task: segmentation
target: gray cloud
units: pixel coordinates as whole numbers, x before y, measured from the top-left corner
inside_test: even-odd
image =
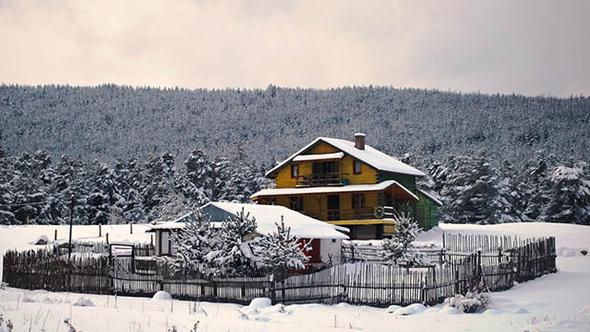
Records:
[[[111,83],[137,85],[200,87],[264,87],[269,84],[306,87],[329,87],[349,85],[392,85],[398,87],[421,87],[448,90],[557,95],[590,94],[590,45],[588,41],[590,2],[533,0],[517,1],[401,1],[203,1],[154,1],[0,0],[0,83],[40,84],[53,83],[80,85]]]

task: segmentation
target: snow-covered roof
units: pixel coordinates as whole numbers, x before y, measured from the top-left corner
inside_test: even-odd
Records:
[[[362,161],[378,170],[417,176],[425,176],[425,174],[417,169],[400,161],[395,158],[384,153],[366,144],[364,149],[359,149],[355,147],[355,143],[351,141],[340,139],[325,137],[319,137],[289,157],[267,172],[265,176],[271,176],[278,170],[298,156],[308,150],[319,142],[324,142],[357,159]]]
[[[341,186],[310,187],[280,188],[263,189],[254,194],[249,198],[253,199],[265,196],[295,195],[318,194],[340,193],[351,192],[358,192],[381,191],[393,186],[397,186],[409,195],[417,200],[420,200],[416,195],[395,180],[388,180],[375,184],[365,184]]]
[[[163,220],[155,221],[149,224],[149,229],[145,231],[148,232],[152,232],[159,229],[163,230],[174,229],[181,229],[185,227],[185,225],[182,221],[193,214],[193,212],[189,212],[185,214],[172,220]]]
[[[316,239],[348,239],[348,236],[338,231],[348,232],[348,228],[332,225],[310,217],[298,212],[282,206],[221,202],[209,202],[200,209],[204,210],[209,206],[213,206],[235,216],[243,209],[245,213],[256,219],[257,227],[256,233],[266,235],[276,231],[276,223],[280,223],[282,217],[285,226],[290,227],[291,234],[299,238]]]
[[[317,154],[303,155],[299,155],[293,158],[293,161],[307,161],[326,160],[341,159],[345,156],[343,152],[337,152],[335,153]]]
[[[416,189],[420,192],[429,198],[438,205],[441,206],[444,204],[437,198],[434,195],[427,192],[423,190],[419,189]]]
[[[177,229],[181,229],[185,228],[185,224],[184,222],[176,221],[170,221],[166,222],[161,222],[153,224],[150,225],[150,229],[146,230],[146,232],[152,232],[156,230],[164,230]]]

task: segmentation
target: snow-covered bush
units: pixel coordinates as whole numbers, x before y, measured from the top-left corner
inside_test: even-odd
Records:
[[[462,312],[467,313],[476,313],[485,311],[489,306],[491,302],[490,295],[485,292],[469,292],[465,295],[458,294],[453,297],[450,297],[445,300],[449,307],[455,308]]]
[[[305,264],[309,258],[304,254],[311,249],[310,244],[301,245],[299,239],[292,235],[289,227],[285,227],[283,220],[279,223],[275,223],[277,228],[276,231],[260,238],[254,244],[254,251],[258,260],[257,262],[260,268],[276,273],[279,277],[283,277],[289,269],[301,269],[305,268]]]
[[[74,306],[89,307],[94,307],[95,305],[93,301],[91,299],[82,297],[73,303]]]
[[[4,320],[3,314],[0,314],[0,332],[12,332],[13,330],[13,325],[10,319],[5,321]]]
[[[412,243],[421,231],[421,228],[415,219],[405,214],[401,214],[396,217],[396,229],[391,239],[383,239],[383,259],[386,261],[391,261],[397,264],[409,266],[426,266],[431,264],[427,257],[423,253],[418,251],[413,248]]]

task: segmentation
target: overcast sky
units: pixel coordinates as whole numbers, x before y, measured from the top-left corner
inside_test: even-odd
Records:
[[[110,83],[144,86],[180,86],[190,88],[265,87],[269,84],[294,87],[334,87],[350,85],[391,85],[397,87],[435,88],[456,91],[472,91],[564,96],[590,93],[590,1],[499,0],[479,1],[391,1],[322,1],[318,0],[302,1],[221,1],[187,0],[161,1],[0,0],[0,83],[92,85]]]

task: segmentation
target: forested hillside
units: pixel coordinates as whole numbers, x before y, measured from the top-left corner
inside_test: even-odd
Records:
[[[56,158],[63,154],[81,156],[85,159],[108,161],[130,156],[142,158],[167,152],[177,155],[187,155],[197,147],[212,156],[238,157],[240,149],[258,163],[271,164],[284,158],[317,136],[328,136],[350,139],[355,131],[366,132],[368,143],[395,156],[412,153],[420,164],[429,164],[431,160],[443,160],[452,154],[469,154],[485,148],[496,166],[507,160],[520,167],[540,149],[560,159],[572,157],[589,160],[590,154],[585,142],[590,141],[590,98],[572,98],[564,99],[499,95],[463,94],[425,90],[361,87],[324,90],[279,88],[271,86],[264,90],[198,90],[135,88],[114,86],[82,87],[44,86],[39,87],[0,86],[0,145],[13,152],[44,150]]]
[[[263,177],[263,171],[318,136],[328,136],[352,139],[352,133],[359,131],[367,133],[367,142],[429,173],[419,185],[442,199],[441,221],[484,224],[518,221],[541,221],[590,224],[590,150],[587,146],[590,136],[590,98],[559,99],[511,96],[464,95],[446,92],[381,88],[348,88],[325,90],[284,89],[273,87],[263,90],[168,90],[106,86],[91,88],[1,86],[0,91],[0,224],[63,223],[68,221],[72,196],[74,200],[74,221],[81,224],[143,222],[174,216],[213,200],[247,201],[252,193],[269,184]]]

